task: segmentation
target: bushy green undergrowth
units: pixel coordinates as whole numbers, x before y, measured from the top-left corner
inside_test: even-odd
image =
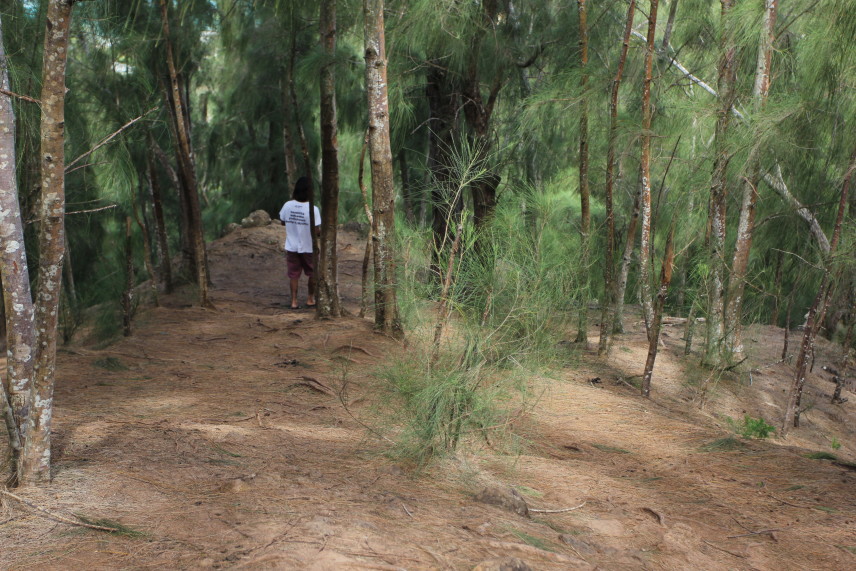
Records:
[[[735,420],[730,417],[725,417],[726,422],[733,431],[744,438],[748,438],[764,439],[776,433],[775,427],[769,424],[762,418],[755,418],[747,414],[744,419],[739,421]]]

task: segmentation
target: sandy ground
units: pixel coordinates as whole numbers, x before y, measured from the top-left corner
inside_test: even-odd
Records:
[[[575,365],[560,371],[555,379],[531,379],[541,398],[517,423],[527,443],[520,454],[508,455],[483,445],[474,445],[416,475],[383,455],[390,445],[363,427],[384,391],[374,372],[385,359],[408,350],[400,343],[372,332],[372,322],[354,317],[319,322],[309,310],[289,311],[280,226],[239,230],[213,243],[209,251],[217,312],[193,307],[191,291],[163,298],[161,307],[139,311],[132,336],[100,349],[81,342],[60,349],[55,421],[53,482],[49,487],[19,491],[29,502],[59,514],[120,522],[139,535],[108,534],[52,521],[8,498],[0,511],[0,569],[470,569],[483,562],[515,557],[536,569],[856,569],[856,472],[842,464],[805,457],[811,451],[833,452],[841,459],[854,462],[856,395],[840,406],[828,403],[832,387],[819,367],[834,360],[834,349],[822,345],[810,383],[804,426],[786,439],[733,440],[723,417],[761,416],[778,426],[792,369],[778,362],[782,331],[756,327],[747,336],[751,356],[742,373],[708,380],[704,394],[697,389],[708,374],[683,356],[683,326],[667,326],[650,400],[643,400],[628,383],[641,371],[646,349],[640,326],[628,321],[632,332],[620,338],[608,362],[582,350]],[[363,243],[354,233],[340,233],[340,288],[348,308],[356,315]],[[548,510],[524,516],[475,501],[474,496],[488,484],[516,488],[532,509]],[[338,395],[346,383],[346,410]]]

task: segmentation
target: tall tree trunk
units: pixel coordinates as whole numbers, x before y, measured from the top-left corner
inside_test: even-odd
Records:
[[[336,8],[336,0],[322,0],[320,7],[320,25],[321,44],[325,59],[320,74],[320,113],[322,161],[321,210],[321,233],[317,272],[317,316],[322,317],[338,317],[343,315],[338,290],[337,263],[337,230],[339,186],[338,146],[337,135],[337,115],[335,93]]]
[[[190,120],[184,104],[184,100],[175,63],[175,57],[170,32],[167,0],[160,0],[163,33],[166,50],[166,56],[170,82],[170,97],[173,110],[172,114],[175,125],[180,170],[182,174],[184,196],[188,211],[189,231],[200,303],[202,307],[214,308],[209,298],[209,279],[206,250],[192,144],[190,132]]]
[[[675,255],[673,244],[674,224],[670,228],[667,239],[664,258],[662,263],[660,285],[658,292],[656,305],[649,338],[649,349],[643,374],[641,392],[642,396],[646,398],[650,397],[650,388],[654,364],[657,355],[662,319],[666,298],[671,280]]]
[[[404,204],[405,218],[409,224],[415,224],[414,195],[413,188],[411,182],[406,149],[402,146],[398,153],[398,159],[402,188],[402,196]]]
[[[651,160],[651,130],[653,111],[651,104],[651,86],[653,78],[653,63],[655,52],[654,42],[657,19],[658,0],[651,0],[648,18],[648,26],[645,57],[645,74],[642,93],[642,126],[640,163],[641,181],[640,201],[641,221],[639,275],[641,298],[646,329],[650,339],[653,317],[653,303],[651,295],[650,270],[651,261],[650,256],[651,248],[650,241],[652,217],[651,202],[650,164]]]
[[[623,294],[620,302],[616,295],[616,286],[614,277],[615,261],[615,226],[614,203],[615,169],[618,125],[618,97],[629,46],[629,41],[635,14],[636,0],[630,0],[625,23],[622,46],[615,75],[611,84],[609,104],[609,129],[608,134],[605,197],[606,221],[606,241],[604,268],[604,288],[606,300],[602,307],[598,352],[601,356],[609,354],[618,304],[623,306]]]
[[[721,96],[715,132],[715,156],[711,184],[709,207],[709,223],[708,258],[710,265],[710,276],[708,280],[708,300],[707,333],[705,344],[704,363],[709,366],[720,366],[723,362],[724,354],[725,248],[726,226],[726,200],[728,191],[727,170],[731,157],[731,153],[727,140],[732,110],[736,95],[735,89],[736,73],[736,49],[733,38],[731,19],[731,10],[736,0],[721,0],[721,23],[720,58],[718,66],[718,89]]]
[[[20,484],[25,485],[45,482],[50,479],[51,442],[50,435],[55,379],[59,305],[62,281],[61,276],[65,241],[64,122],[65,75],[70,22],[73,2],[69,0],[51,0],[48,6],[43,62],[41,101],[41,190],[38,278],[35,321],[37,331],[34,381],[30,396],[30,407],[25,438],[18,475]]]
[[[804,334],[797,359],[795,376],[790,391],[782,428],[782,436],[786,435],[791,426],[799,428],[801,398],[805,381],[808,358],[814,354],[814,341],[833,285],[830,279],[831,268],[840,238],[851,180],[856,169],[856,149],[854,149],[842,185],[838,211],[829,251],[825,258],[825,268],[823,277],[816,296],[807,316]]]
[[[125,286],[122,295],[123,325],[123,333],[125,337],[131,336],[132,331],[133,291],[134,277],[133,252],[132,241],[132,220],[130,216],[126,216],[125,233]]]
[[[291,79],[291,64],[287,63],[285,67],[285,76],[282,81],[282,85],[283,123],[284,161],[286,172],[286,189],[293,189],[294,185],[299,177],[298,172],[299,168],[297,164],[294,145],[294,138],[291,117],[293,113],[291,109],[291,97],[290,93]]]
[[[150,138],[150,151],[147,155],[147,181],[152,205],[156,237],[159,273],[164,285],[166,294],[172,293],[173,287],[172,272],[168,241],[163,209],[162,195],[160,184],[152,155],[154,151],[153,142]]]
[[[20,204],[18,200],[15,144],[16,138],[15,119],[11,98],[0,92],[0,282],[2,282],[7,356],[5,381],[1,383],[3,396],[0,406],[5,408],[4,414],[14,456],[13,461],[17,464],[24,437],[29,403],[29,395],[32,385],[35,349],[34,308],[31,293]],[[0,89],[9,91],[8,67],[0,21]]]
[[[441,67],[438,59],[433,64],[428,71],[426,87],[426,97],[429,108],[429,138],[428,169],[432,175],[430,201],[432,208],[432,227],[433,243],[431,271],[439,282],[442,277],[442,270],[439,265],[441,254],[448,241],[449,225],[453,213],[461,208],[461,199],[453,190],[453,164],[452,153],[454,146],[454,137],[458,98],[447,69]]]
[[[371,167],[373,222],[375,281],[375,326],[384,333],[398,337],[403,333],[401,326],[396,295],[395,265],[393,256],[395,235],[393,169],[393,162],[391,153],[387,85],[383,0],[364,0],[366,83],[369,113],[369,147]]]
[[[590,208],[589,179],[588,175],[589,165],[588,116],[588,33],[586,0],[577,0],[578,5],[580,61],[581,73],[580,86],[581,90],[579,132],[579,187],[581,212],[580,227],[582,253],[580,266],[583,273],[583,281],[581,301],[578,316],[578,330],[576,338],[576,342],[588,347],[588,306],[590,282],[589,275],[591,215]]]
[[[726,352],[734,362],[740,360],[744,352],[742,341],[742,306],[750,253],[754,231],[755,209],[757,197],[757,187],[760,181],[760,169],[761,149],[759,141],[751,151],[748,163],[748,173],[743,182],[741,207],[737,233],[737,240],[731,266],[727,300],[725,311]],[[753,94],[756,113],[762,110],[768,97],[770,82],[770,75],[778,0],[765,0],[765,13],[763,27],[760,37]]]
[[[619,275],[616,283],[613,322],[614,332],[623,332],[623,314],[625,294],[628,281],[629,271],[635,245],[636,234],[639,223],[642,192],[642,186],[639,182],[637,189],[629,222],[628,221],[627,233]]]

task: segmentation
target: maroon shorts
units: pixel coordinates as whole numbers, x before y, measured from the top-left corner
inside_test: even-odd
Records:
[[[301,253],[286,251],[287,271],[287,276],[291,279],[295,279],[300,277],[302,272],[311,279],[313,275],[313,257],[312,253]]]

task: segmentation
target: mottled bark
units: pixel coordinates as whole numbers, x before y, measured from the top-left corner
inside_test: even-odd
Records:
[[[35,319],[37,333],[34,382],[30,395],[30,408],[18,475],[20,484],[25,485],[45,482],[50,479],[51,441],[50,437],[55,379],[59,306],[62,283],[62,269],[65,239],[64,130],[65,75],[72,4],[71,0],[51,0],[48,6],[43,61],[41,104],[42,115],[40,132],[41,148],[41,189],[38,278]]]
[[[381,332],[398,337],[402,335],[396,294],[395,265],[393,253],[395,236],[394,211],[393,163],[391,150],[387,87],[387,62],[386,58],[383,7],[383,0],[364,0],[366,83],[369,113],[369,151],[371,166],[375,278],[375,325]]]
[[[338,317],[343,315],[338,291],[337,258],[337,243],[339,184],[338,148],[337,133],[337,114],[335,92],[336,8],[336,0],[323,0],[320,5],[320,26],[321,45],[325,60],[320,72],[320,114],[322,161],[321,207],[321,232],[319,248],[317,272],[317,316],[322,317]]]
[[[588,347],[588,311],[589,289],[590,231],[591,224],[589,178],[588,104],[588,32],[586,0],[577,0],[578,10],[580,61],[581,74],[580,85],[581,92],[579,126],[579,187],[581,212],[580,216],[581,252],[580,263],[583,279],[582,293],[578,313],[578,329],[575,341]]]
[[[760,167],[761,149],[759,141],[752,149],[748,161],[748,171],[742,182],[742,197],[735,249],[732,261],[725,312],[725,347],[727,354],[732,361],[739,361],[744,353],[742,338],[742,305],[754,231],[757,190],[761,173]],[[759,111],[764,108],[769,92],[771,67],[778,0],[765,0],[765,16],[759,44],[753,93],[755,110]]]
[[[615,265],[615,224],[614,201],[616,155],[618,124],[618,98],[629,46],[629,40],[635,14],[636,0],[630,0],[626,17],[622,46],[615,75],[611,84],[609,104],[609,127],[607,145],[607,160],[605,182],[606,235],[605,246],[604,278],[605,302],[602,306],[598,352],[600,356],[607,355],[610,351],[617,306],[623,303],[623,294],[621,300],[617,299],[614,273]]]
[[[803,337],[795,368],[795,376],[790,391],[782,428],[782,436],[786,435],[791,426],[799,428],[801,398],[805,381],[808,358],[814,355],[814,341],[818,331],[821,320],[833,286],[831,279],[831,264],[836,252],[844,219],[851,180],[856,169],[856,149],[854,149],[842,184],[838,211],[829,251],[825,257],[826,266],[823,277],[814,301],[808,313]]]
[[[722,364],[724,343],[725,261],[726,215],[726,201],[728,190],[727,169],[732,156],[727,141],[732,109],[735,100],[736,62],[736,48],[734,44],[730,12],[736,0],[721,0],[721,22],[720,57],[718,67],[718,90],[721,95],[715,131],[714,151],[715,155],[711,183],[709,207],[709,222],[708,259],[710,266],[710,276],[708,280],[708,300],[707,331],[703,363],[710,366],[718,366]]]
[[[623,315],[624,301],[628,279],[630,265],[632,261],[636,235],[639,223],[642,188],[641,182],[637,187],[630,219],[628,224],[625,245],[622,256],[622,261],[618,278],[615,290],[615,299],[613,315],[613,332],[623,332]]]
[[[640,291],[646,330],[650,339],[653,316],[653,304],[650,279],[651,251],[650,240],[652,219],[650,170],[653,109],[651,105],[651,86],[653,79],[653,63],[655,52],[654,42],[657,19],[658,0],[651,0],[649,5],[648,24],[644,67],[645,71],[642,93],[642,123],[640,163],[640,205],[641,221],[639,273]]]
[[[177,136],[179,165],[182,175],[183,189],[189,225],[190,242],[192,249],[196,281],[199,292],[200,306],[214,308],[208,296],[209,277],[198,187],[194,161],[194,156],[191,138],[189,114],[185,108],[184,99],[180,85],[170,33],[168,7],[167,0],[160,0],[163,36],[166,49],[166,57],[170,83],[169,91],[173,119]]]
[[[15,145],[15,118],[11,99],[8,95],[0,94],[0,280],[2,284],[6,331],[7,358],[5,379],[2,383],[2,407],[16,463],[23,439],[22,431],[26,426],[29,405],[28,396],[32,385],[35,347],[34,342],[34,305],[32,301],[22,219],[18,194]],[[0,89],[9,90],[7,61],[0,21]]]
[[[674,224],[670,229],[666,244],[664,258],[662,263],[660,283],[654,315],[649,336],[649,348],[643,373],[641,392],[642,396],[648,398],[650,394],[650,388],[654,364],[657,355],[662,319],[666,298],[670,284],[674,265],[675,254],[673,245],[674,229]]]

